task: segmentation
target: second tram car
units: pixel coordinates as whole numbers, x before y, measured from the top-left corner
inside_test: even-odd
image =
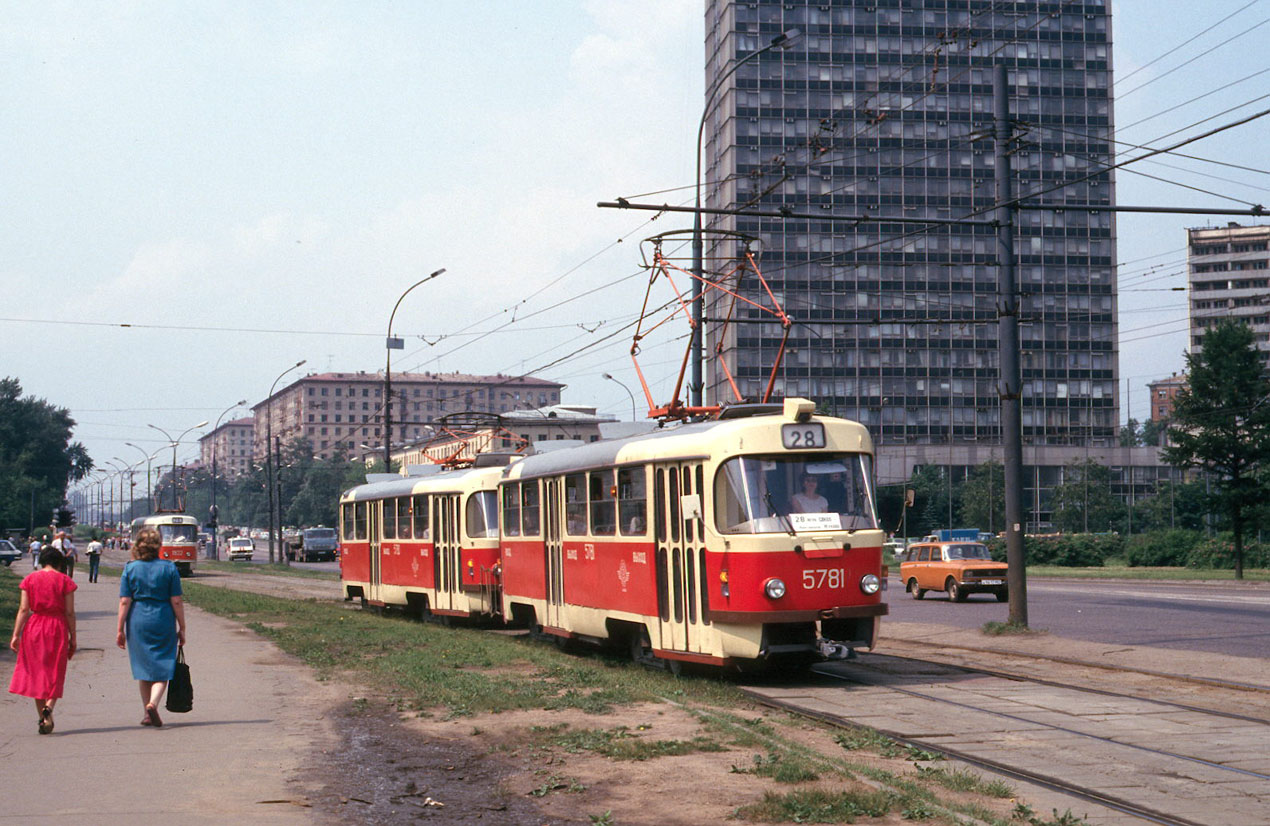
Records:
[[[175,563],[181,576],[188,577],[192,575],[198,554],[198,520],[191,516],[175,513],[159,513],[135,519],[131,524],[130,535],[133,544],[142,528],[154,528],[159,532],[161,541],[159,558],[166,559]]]
[[[341,504],[342,574],[346,598],[455,616],[496,616],[557,638],[626,646],[636,659],[661,660],[675,667],[688,662],[746,669],[781,663],[800,664],[874,644],[883,604],[882,541],[874,506],[871,438],[862,424],[815,415],[812,401],[790,398],[782,404],[726,409],[719,419],[668,428],[645,435],[554,450],[505,464],[362,485],[345,493]]]

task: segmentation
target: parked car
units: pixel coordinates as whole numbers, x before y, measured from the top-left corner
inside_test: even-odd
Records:
[[[0,562],[7,567],[15,561],[22,559],[24,555],[23,551],[16,546],[12,541],[4,539],[0,539]]]
[[[241,559],[252,560],[254,552],[254,543],[252,539],[248,537],[233,537],[228,540],[227,554],[227,558],[232,561]]]
[[[981,592],[993,593],[999,602],[1008,601],[1007,563],[992,561],[986,546],[978,542],[956,541],[925,541],[911,545],[901,558],[900,573],[906,589],[916,599],[922,599],[927,591],[945,591],[952,602],[963,602],[969,594]]]

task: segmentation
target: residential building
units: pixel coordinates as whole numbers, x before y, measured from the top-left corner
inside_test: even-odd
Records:
[[[255,419],[253,456],[263,458],[269,429],[282,446],[299,437],[307,438],[319,458],[361,454],[360,444],[381,445],[383,437],[384,376],[382,372],[334,372],[304,376],[252,407]],[[453,373],[393,373],[391,381],[394,400],[392,413],[394,443],[416,441],[429,433],[429,427],[448,415],[472,412],[500,414],[558,403],[563,384],[531,377],[498,375],[488,376]]]
[[[200,461],[205,467],[212,468],[214,455],[217,473],[220,478],[231,478],[245,473],[250,469],[253,453],[253,434],[255,419],[247,417],[229,421],[200,438]]]
[[[1245,226],[1232,222],[1221,228],[1193,228],[1188,230],[1190,305],[1190,351],[1195,354],[1201,350],[1204,330],[1219,320],[1231,318],[1243,321],[1251,327],[1264,360],[1270,354],[1270,225]]]
[[[822,219],[704,216],[708,228],[742,232],[760,239],[760,267],[795,323],[776,389],[777,395],[813,397],[825,410],[866,423],[880,445],[999,444],[997,300],[998,258],[994,227],[829,221],[836,214],[951,219],[983,214],[994,206],[993,69],[999,60],[1007,64],[1015,192],[1034,204],[1115,204],[1112,164],[1111,21],[1106,1],[1010,3],[920,0],[706,0],[706,83],[720,89],[707,103],[702,161],[706,207],[749,208],[826,216]],[[1119,420],[1115,219],[1109,212],[1020,211],[1015,244],[1021,307],[1022,422],[1027,445],[1114,445]],[[721,353],[747,396],[757,396],[780,346],[781,329],[745,312]],[[707,402],[730,399],[723,372],[713,358],[706,367]],[[736,241],[707,238],[706,268],[737,254]],[[789,49],[777,48],[740,63],[793,28],[801,32]],[[706,307],[707,319],[725,314],[715,302]],[[760,301],[757,284],[741,293]]]
[[[503,451],[522,452],[529,446],[544,441],[570,441],[593,442],[605,437],[602,427],[619,421],[614,417],[600,416],[594,406],[570,405],[553,405],[532,410],[513,410],[497,416],[492,416],[470,428],[454,428],[394,452],[393,459],[404,467],[442,461],[450,458],[471,459],[478,453]],[[645,430],[654,426],[649,422]]]
[[[1186,377],[1175,373],[1169,377],[1148,383],[1150,403],[1150,421],[1155,422],[1166,422],[1171,418],[1176,397],[1181,390],[1186,387]]]

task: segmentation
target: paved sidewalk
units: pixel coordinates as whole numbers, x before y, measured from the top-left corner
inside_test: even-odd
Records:
[[[194,711],[181,715],[163,711],[163,729],[141,728],[142,707],[137,684],[131,677],[127,654],[114,645],[118,598],[118,579],[104,576],[90,585],[85,566],[76,572],[79,653],[71,660],[65,694],[56,708],[56,731],[47,737],[38,735],[33,701],[6,692],[16,656],[6,647],[0,655],[0,673],[5,681],[0,699],[0,759],[6,767],[0,823],[116,824],[303,823],[321,821],[321,815],[305,806],[306,795],[321,784],[321,752],[335,747],[336,740],[324,713],[342,697],[334,686],[314,681],[308,669],[281,655],[273,645],[247,629],[187,606],[189,644],[185,647],[194,682]]]

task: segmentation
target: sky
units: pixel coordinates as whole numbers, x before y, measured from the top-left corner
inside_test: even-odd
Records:
[[[691,185],[696,125],[703,105],[703,4],[697,0],[457,0],[336,2],[0,1],[0,168],[6,196],[0,207],[0,375],[17,376],[26,392],[69,409],[95,462],[134,462],[171,443],[151,425],[175,435],[200,422],[249,415],[234,402],[258,403],[285,369],[305,358],[304,372],[383,370],[388,316],[403,291],[438,268],[447,271],[405,297],[392,326],[407,348],[393,353],[393,370],[526,373],[567,384],[562,398],[626,420],[642,393],[629,356],[630,334],[647,286],[639,241],[656,233],[691,226],[688,218],[597,209],[595,202]],[[1119,140],[1146,145],[1183,126],[1172,142],[1270,106],[1270,98],[1223,112],[1270,93],[1270,1],[1220,0],[1205,4],[1203,18],[1178,0],[1128,0],[1112,5]],[[1120,365],[1123,418],[1147,415],[1146,382],[1183,369],[1186,321],[1185,265],[1185,227],[1224,224],[1225,217],[1120,216]],[[1206,194],[1124,171],[1117,176],[1120,204],[1237,207],[1270,200],[1267,174],[1180,158],[1130,168],[1218,193]],[[1269,118],[1187,147],[1196,155],[1264,170]],[[639,359],[659,402],[667,399],[683,346],[678,326],[649,338]],[[197,455],[196,437],[210,425],[182,441],[181,459]],[[683,189],[648,199],[682,201]]]

